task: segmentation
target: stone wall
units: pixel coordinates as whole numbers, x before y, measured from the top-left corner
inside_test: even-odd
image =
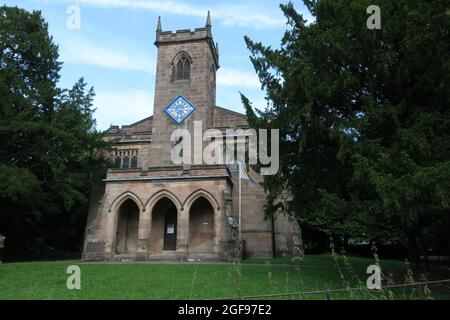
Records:
[[[246,257],[257,257],[266,258],[272,256],[272,226],[271,221],[265,218],[264,206],[266,201],[266,195],[262,185],[263,177],[249,167],[249,172],[251,176],[257,183],[251,183],[249,180],[241,179],[242,215],[242,239],[245,241]],[[274,226],[275,232],[275,248],[277,255],[284,253],[292,255],[293,251],[294,241],[301,242],[301,236],[300,229],[296,221],[282,214],[278,214],[275,220]],[[239,194],[238,190],[239,178],[239,173],[237,170],[233,172],[233,209],[238,215],[239,209]]]
[[[248,127],[248,122],[246,116],[242,114],[216,106],[214,109],[214,128],[231,128]]]

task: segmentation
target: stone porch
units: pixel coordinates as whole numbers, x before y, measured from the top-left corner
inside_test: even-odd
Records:
[[[230,224],[228,217],[232,215],[232,189],[233,185],[230,172],[226,166],[217,165],[207,166],[202,166],[137,169],[110,169],[105,180],[101,198],[92,200],[97,202],[91,205],[86,232],[86,238],[83,256],[83,260],[185,260],[190,259],[213,260],[229,260],[234,247],[236,231]],[[172,221],[168,222],[169,212],[173,212]]]

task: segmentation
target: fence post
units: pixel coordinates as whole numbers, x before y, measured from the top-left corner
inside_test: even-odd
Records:
[[[301,300],[305,300],[305,297],[302,290],[301,290],[299,294],[300,301]]]
[[[326,294],[326,296],[327,300],[331,300],[330,291],[330,289],[327,289]]]
[[[420,300],[424,300],[424,295],[423,288],[421,284],[418,284],[417,289],[418,295]]]

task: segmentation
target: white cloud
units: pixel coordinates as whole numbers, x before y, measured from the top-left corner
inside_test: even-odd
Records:
[[[154,73],[154,69],[151,57],[147,57],[136,54],[131,55],[111,49],[92,44],[92,43],[84,41],[75,41],[71,42],[66,42],[61,45],[61,57],[62,61],[70,63],[78,63],[128,71],[138,71],[150,73]]]
[[[225,2],[206,6],[201,6],[179,0],[83,0],[65,0],[65,3],[73,3],[83,5],[98,7],[127,8],[148,10],[172,14],[199,17],[206,17],[206,12],[210,10],[213,19],[217,19],[224,25],[230,27],[236,26],[243,27],[252,27],[258,29],[269,29],[285,26],[285,20],[277,6],[272,9],[266,9],[256,2],[254,5],[244,4],[230,4]],[[47,3],[53,1],[51,0],[34,0]],[[61,3],[61,0],[52,0]]]
[[[149,91],[139,90],[127,90],[122,92],[110,91],[101,91],[97,92],[94,102],[94,107],[96,108],[95,117],[97,120],[97,129],[102,130],[108,129],[111,124],[118,125],[127,125],[143,119],[151,115],[153,111],[154,97],[150,90]]]
[[[254,73],[247,72],[233,69],[219,69],[217,75],[217,85],[236,87],[243,87],[247,88],[260,89],[261,85],[258,76]]]

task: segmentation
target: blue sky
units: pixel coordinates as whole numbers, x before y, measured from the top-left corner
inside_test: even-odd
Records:
[[[29,10],[41,10],[49,25],[49,30],[60,49],[60,60],[64,62],[60,86],[66,88],[71,87],[78,78],[83,77],[95,90],[97,95],[93,104],[96,109],[97,128],[101,130],[107,129],[111,124],[123,125],[137,121],[152,114],[154,93],[157,49],[154,45],[157,19],[161,15],[163,31],[174,31],[180,29],[192,29],[205,26],[207,11],[211,11],[213,39],[219,43],[221,67],[217,75],[217,105],[240,112],[244,112],[239,95],[240,91],[247,95],[256,107],[265,105],[264,96],[250,60],[243,38],[247,34],[251,39],[279,48],[280,40],[286,28],[285,20],[279,7],[279,0],[224,0],[220,1],[192,0],[6,0],[0,0],[2,4],[17,6]],[[81,29],[69,29],[66,24],[70,16],[67,12],[69,5],[77,5],[80,9]],[[294,1],[297,10],[309,16],[301,1]]]

